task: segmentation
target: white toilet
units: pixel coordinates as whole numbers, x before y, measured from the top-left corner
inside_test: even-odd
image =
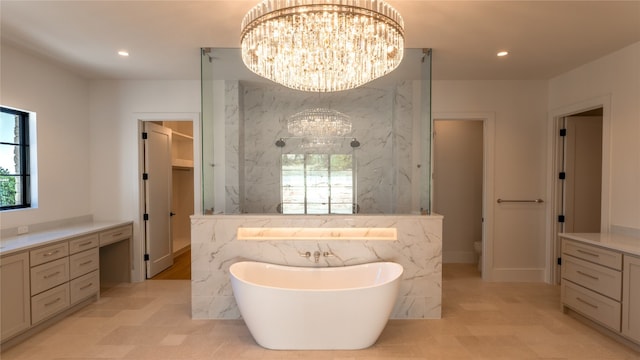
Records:
[[[481,273],[482,271],[482,241],[475,241],[473,245],[474,246],[474,250],[478,256],[478,269]]]

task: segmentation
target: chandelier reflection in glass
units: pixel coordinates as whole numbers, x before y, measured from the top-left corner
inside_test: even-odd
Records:
[[[303,145],[313,147],[333,144],[335,138],[343,137],[351,132],[352,126],[351,121],[348,116],[338,111],[326,108],[315,108],[302,111],[293,115],[287,119],[287,128],[290,134],[294,136],[303,138]]]
[[[404,21],[396,10],[382,0],[265,0],[248,12],[242,21],[241,44],[243,61],[250,70],[261,76],[290,88],[303,91],[328,92],[352,89],[389,73],[399,65],[403,57],[404,45]]]

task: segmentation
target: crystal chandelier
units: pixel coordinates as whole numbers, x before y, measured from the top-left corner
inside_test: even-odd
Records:
[[[316,144],[329,144],[330,138],[341,137],[351,132],[352,125],[348,116],[335,110],[324,108],[314,108],[305,110],[295,114],[288,118],[287,123],[287,128],[290,134],[297,137],[305,138],[308,142]]]
[[[241,44],[243,61],[249,69],[259,75],[290,88],[303,91],[326,92],[352,89],[389,73],[399,65],[403,57],[404,45],[404,25],[402,17],[394,8],[381,0],[265,0],[248,12],[242,21]]]

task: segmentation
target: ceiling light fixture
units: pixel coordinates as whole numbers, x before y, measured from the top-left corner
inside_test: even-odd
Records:
[[[118,51],[118,55],[122,56],[123,57],[128,57],[129,55],[128,51],[123,50],[119,50],[121,51]]]
[[[399,65],[403,57],[404,45],[404,21],[396,10],[382,0],[265,0],[245,14],[241,28],[242,60],[250,70],[261,76],[290,88],[305,91],[327,92],[352,89],[389,73]]]
[[[352,126],[350,118],[346,115],[333,109],[323,108],[314,108],[302,111],[291,116],[287,120],[287,128],[290,134],[297,137],[317,139],[339,137],[345,136],[351,132]]]
[[[501,51],[497,53],[498,58],[499,57],[503,57],[508,55],[510,53],[507,51]]]

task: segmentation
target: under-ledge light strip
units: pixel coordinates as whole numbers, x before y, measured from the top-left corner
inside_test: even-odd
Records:
[[[239,227],[237,230],[237,240],[256,240],[260,241],[269,240],[358,240],[365,241],[370,240],[397,241],[397,228],[312,228],[308,227],[302,228],[285,227],[277,228],[257,228]]]

